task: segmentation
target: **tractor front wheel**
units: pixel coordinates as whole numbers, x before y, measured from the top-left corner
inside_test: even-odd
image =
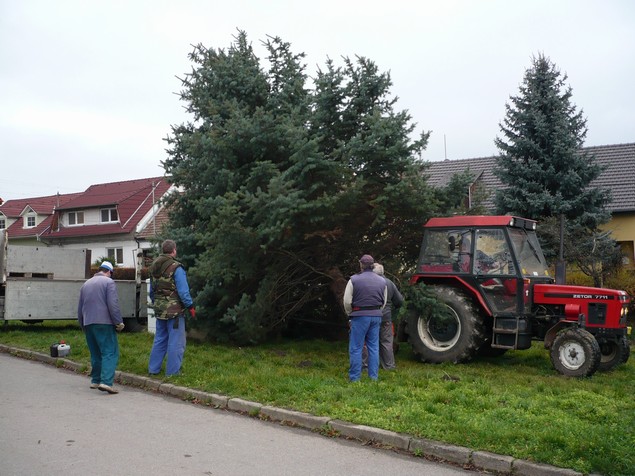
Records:
[[[616,341],[607,341],[600,343],[601,359],[598,371],[608,371],[621,364],[626,362],[628,360],[630,353],[630,345],[627,337],[623,336]]]
[[[584,329],[576,328],[567,328],[559,332],[556,336],[551,347],[550,355],[553,366],[557,371],[566,376],[575,377],[588,377],[594,374],[598,369],[600,364],[601,354],[600,347],[594,336]]]

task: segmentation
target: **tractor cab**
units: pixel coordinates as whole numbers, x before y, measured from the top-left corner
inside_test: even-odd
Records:
[[[553,279],[550,274],[535,231],[536,221],[508,216],[468,216],[466,217],[432,218],[425,226],[424,237],[416,273],[413,277],[413,284],[426,275],[426,281],[444,281],[448,279],[457,280],[457,286],[469,288],[491,316],[510,317],[522,315],[531,307],[529,299],[530,283],[552,283]]]

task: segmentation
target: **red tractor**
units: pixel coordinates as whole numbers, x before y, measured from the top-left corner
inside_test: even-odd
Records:
[[[511,349],[528,349],[533,340],[543,340],[556,370],[567,376],[586,377],[598,370],[609,370],[628,360],[630,353],[628,335],[631,330],[627,325],[627,313],[630,297],[625,291],[579,286],[558,285],[550,274],[536,234],[536,221],[510,216],[458,216],[431,219],[425,224],[423,242],[416,271],[409,283],[413,285],[424,284],[443,306],[443,312],[410,311],[405,329],[414,352],[424,363],[464,362],[478,355],[500,355]]]

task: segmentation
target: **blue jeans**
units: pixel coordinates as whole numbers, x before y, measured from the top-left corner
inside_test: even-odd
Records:
[[[148,370],[150,374],[158,374],[161,370],[163,360],[167,354],[166,370],[165,371],[166,376],[176,375],[180,373],[181,367],[186,345],[185,317],[180,316],[169,320],[163,319],[156,319],[156,330],[153,345],[150,356]],[[175,319],[178,319],[178,327],[174,329]]]
[[[381,321],[381,316],[355,316],[350,319],[351,323],[349,345],[349,355],[350,359],[349,378],[351,382],[359,381],[361,377],[362,363],[362,351],[365,342],[368,352],[368,375],[373,380],[377,380],[378,376],[379,360],[379,332]]]
[[[113,385],[115,373],[119,358],[119,351],[118,340],[114,326],[109,324],[92,324],[84,327],[85,336],[91,357],[91,382],[95,384],[101,383],[109,386]]]

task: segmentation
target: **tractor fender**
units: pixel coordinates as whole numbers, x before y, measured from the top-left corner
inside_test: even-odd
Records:
[[[577,322],[562,320],[553,326],[546,332],[544,340],[544,345],[545,349],[550,349],[554,341],[556,336],[559,331],[565,328],[572,327],[579,327]]]
[[[425,285],[436,285],[434,284],[451,286],[464,292],[477,301],[482,311],[489,317],[494,316],[492,311],[480,292],[471,284],[467,281],[458,276],[451,276],[441,279],[437,276],[415,275],[410,280],[410,285],[415,285],[422,282]]]

